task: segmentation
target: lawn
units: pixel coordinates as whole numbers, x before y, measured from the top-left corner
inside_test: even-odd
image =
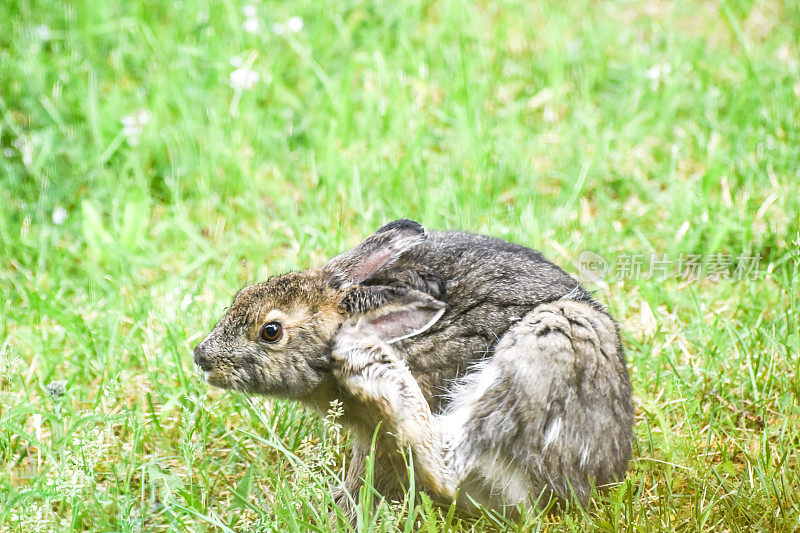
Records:
[[[800,283],[800,4],[795,0],[478,2],[440,1],[247,2],[13,1],[0,3],[0,512],[0,531],[227,531],[344,530],[330,520],[331,492],[347,459],[349,439],[332,413],[323,421],[295,403],[225,392],[207,387],[194,372],[191,351],[216,322],[238,288],[284,271],[310,267],[354,244],[386,221],[409,216],[432,228],[482,232],[531,246],[576,276],[580,275],[622,324],[636,401],[635,456],[627,477],[585,509],[571,507],[562,513],[530,511],[512,523],[488,514],[468,519],[431,506],[425,494],[410,492],[404,501],[363,506],[358,527],[368,530],[478,531],[503,527],[551,531],[622,530],[794,531],[800,529]]]

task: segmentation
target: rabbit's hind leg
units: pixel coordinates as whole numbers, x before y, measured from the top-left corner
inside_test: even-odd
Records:
[[[630,454],[633,417],[628,376],[615,323],[607,315],[588,302],[564,300],[540,305],[529,313],[503,336],[491,356],[456,388],[447,413],[440,418],[441,427],[449,439],[450,459],[459,480],[482,478],[494,501],[514,504],[552,493],[566,499],[572,494],[584,504],[588,501],[593,483],[606,483],[623,476]]]
[[[503,374],[509,370],[498,364],[496,357],[486,360],[472,370],[455,388],[451,395],[451,401],[446,412],[437,417],[441,433],[444,437],[447,461],[451,466],[460,491],[459,505],[466,508],[472,508],[471,500],[493,509],[530,502],[530,496],[534,491],[523,465],[519,463],[506,445],[510,436],[518,433],[515,409],[517,403],[504,387],[507,379]]]

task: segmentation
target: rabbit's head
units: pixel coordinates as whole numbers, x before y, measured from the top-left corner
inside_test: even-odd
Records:
[[[427,294],[406,288],[367,284],[370,278],[410,249],[424,242],[426,235],[423,227],[415,222],[403,219],[387,224],[349,251],[335,257],[319,268],[301,272],[292,272],[240,289],[226,313],[213,330],[194,350],[194,361],[203,372],[208,383],[223,388],[293,398],[306,398],[331,376],[331,349],[335,337],[345,321],[351,324],[361,316],[380,327],[385,340],[391,342],[420,333],[435,323],[444,310],[444,305]]]

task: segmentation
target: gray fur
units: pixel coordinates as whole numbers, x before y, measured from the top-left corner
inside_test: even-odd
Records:
[[[528,474],[534,495],[543,491],[563,497],[570,496],[571,489],[584,505],[588,500],[592,483],[603,485],[623,477],[630,455],[633,414],[630,402],[631,391],[615,325],[607,315],[581,302],[565,300],[540,305],[510,329],[497,346],[490,364],[498,370],[495,385],[475,402],[465,428],[465,437],[454,450],[455,462],[468,473],[482,455],[498,454]],[[469,388],[469,378],[461,389]]]
[[[416,446],[438,470],[421,472],[421,483],[446,501],[450,477],[487,505],[500,506],[507,497],[486,479],[486,469],[503,468],[523,472],[525,490],[588,501],[591,484],[601,485],[623,477],[630,456],[633,418],[630,385],[616,324],[573,278],[532,249],[485,236],[458,232],[427,232],[416,222],[401,220],[386,225],[352,250],[339,255],[318,269],[283,275],[242,290],[212,333],[195,349],[195,362],[208,373],[211,385],[299,399],[321,412],[336,398],[344,404],[343,424],[353,430],[356,441],[345,488],[353,494],[361,484],[366,450],[378,422],[384,430],[379,436],[375,476],[375,487],[388,497],[398,496],[407,477],[398,446]],[[257,339],[262,322],[279,311],[291,325],[281,343],[267,344]],[[364,329],[374,323],[358,319],[371,313],[387,317],[390,310],[417,321],[396,329],[376,320],[381,329]],[[390,346],[369,336],[391,330],[414,333]],[[459,421],[458,438],[447,440],[453,421]],[[426,323],[415,310],[425,308],[431,312]],[[354,364],[372,353],[377,359],[367,364]],[[424,438],[412,430],[416,427],[426,427]],[[492,386],[478,391],[481,378]],[[415,420],[403,434],[405,421]]]

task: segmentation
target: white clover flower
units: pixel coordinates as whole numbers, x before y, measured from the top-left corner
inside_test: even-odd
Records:
[[[12,146],[18,150],[22,157],[23,163],[27,167],[31,166],[33,162],[34,148],[35,148],[34,139],[27,135],[23,134],[12,143]]]
[[[278,22],[271,24],[271,31],[276,35],[282,35],[286,33],[286,27],[281,23],[276,23]]]
[[[259,22],[257,18],[248,18],[243,21],[242,28],[245,32],[253,34],[257,33],[259,29]]]
[[[253,18],[257,16],[257,8],[255,5],[251,4],[246,4],[248,5],[243,6],[242,11],[243,16],[247,18]]]
[[[38,37],[43,41],[49,41],[52,36],[52,30],[46,25],[42,24],[37,26],[35,31]]]
[[[252,89],[255,84],[259,81],[260,77],[258,73],[246,66],[243,66],[231,72],[229,82],[231,87],[235,90],[239,91],[248,89]]]
[[[150,114],[148,110],[141,110],[136,113],[125,116],[120,120],[123,126],[123,134],[126,138],[126,141],[129,146],[134,146],[138,145],[142,133],[145,125],[149,122]]]
[[[672,69],[671,65],[667,63],[663,63],[652,67],[646,71],[646,75],[650,82],[651,89],[655,92],[659,87],[670,73]]]
[[[121,122],[123,126],[123,134],[127,136],[132,136],[140,133],[139,130],[138,123],[135,116],[131,115],[127,115],[122,118]]]
[[[61,225],[66,219],[68,215],[66,209],[61,206],[56,206],[53,211],[52,216],[52,220],[53,224],[57,225]]]
[[[302,30],[304,23],[302,18],[298,16],[294,16],[286,21],[285,26],[288,31],[292,33],[296,33]]]

